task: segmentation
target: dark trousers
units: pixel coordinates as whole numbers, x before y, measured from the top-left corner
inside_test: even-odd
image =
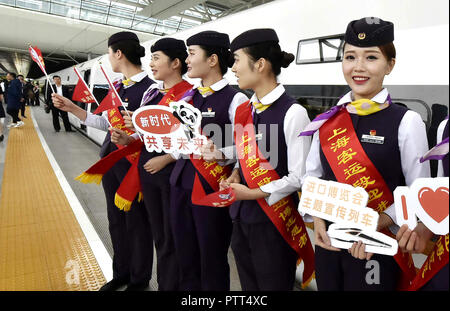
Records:
[[[102,184],[104,189],[107,203],[107,212],[109,224],[109,229],[114,252],[113,259],[113,278],[127,281],[131,284],[135,284],[148,283],[151,278],[153,259],[153,243],[150,225],[148,219],[143,202],[139,203],[135,200],[128,212],[122,211],[115,206],[114,201],[115,194],[130,165],[123,158],[110,170],[105,174],[102,180]]]
[[[392,291],[396,290],[401,271],[393,256],[374,254],[370,260],[379,263],[375,266],[366,260],[362,260],[355,258],[346,250],[342,250],[338,252],[327,250],[316,245],[315,248],[315,270],[317,286],[319,291]],[[368,284],[374,282],[378,283],[378,279],[380,284]]]
[[[35,104],[36,106],[40,106],[40,101],[39,94],[35,94]]]
[[[25,115],[25,101],[21,103],[21,109],[20,107],[21,114],[23,117],[27,117]]]
[[[227,208],[218,208],[203,206],[193,205],[191,201],[191,190],[186,190],[176,186],[171,187],[171,221],[174,234],[174,239],[176,252],[179,259],[180,275],[180,290],[195,290],[228,291],[230,288],[230,273],[227,256],[231,238],[232,225]]]
[[[59,115],[61,115],[61,117],[63,120],[64,127],[66,131],[70,131],[71,129],[71,125],[69,121],[67,112],[61,110],[51,105],[51,109],[52,113],[53,124],[55,131],[59,131],[61,128],[59,119]]]
[[[161,291],[173,291],[179,289],[179,273],[178,262],[176,256],[172,230],[170,223],[170,192],[169,175],[159,174],[155,174],[151,179],[147,178],[145,182],[142,182],[142,189],[145,206],[151,226],[153,238],[156,250],[157,260],[157,275],[158,289]]]
[[[442,268],[436,275],[419,290],[423,291],[448,291],[449,289],[449,266],[448,264]]]
[[[233,230],[231,246],[233,251],[239,275],[241,286],[243,291],[289,291],[293,290],[295,278],[297,254],[284,239],[272,223],[268,222],[253,224],[246,224],[236,220],[233,223]]]
[[[13,120],[12,122],[15,123],[19,122],[20,120],[18,116],[19,112],[19,109],[17,109],[7,108],[7,113],[11,116]]]

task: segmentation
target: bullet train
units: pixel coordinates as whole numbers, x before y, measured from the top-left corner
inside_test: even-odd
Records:
[[[282,70],[279,80],[286,88],[288,93],[299,101],[308,111],[311,118],[335,104],[339,96],[343,95],[348,89],[341,70],[343,34],[349,21],[374,16],[394,22],[397,57],[394,70],[385,80],[385,85],[392,95],[394,102],[402,103],[421,115],[432,138],[435,134],[438,124],[448,113],[449,83],[449,21],[448,12],[449,2],[445,0],[418,0],[414,1],[404,0],[391,1],[349,0],[344,1],[326,0],[278,0],[170,35],[170,37],[185,40],[195,33],[206,30],[214,30],[228,33],[231,40],[244,31],[253,28],[274,28],[278,34],[282,49],[295,55],[297,59],[287,68]],[[99,68],[100,61],[111,79],[115,79],[122,75],[113,73],[106,54],[97,58],[76,65],[100,103],[109,88]],[[93,128],[82,126],[76,117],[69,115],[70,122],[97,143],[101,144],[106,133]],[[78,78],[72,67],[53,73],[61,76],[63,85],[75,86]],[[142,58],[143,69],[153,78],[149,67],[150,59],[150,48],[155,40],[140,43],[146,48],[146,56]],[[234,74],[229,70],[225,77],[237,88],[237,83]],[[95,111],[96,104],[79,104],[88,110]],[[45,77],[40,77],[40,85],[45,85]]]

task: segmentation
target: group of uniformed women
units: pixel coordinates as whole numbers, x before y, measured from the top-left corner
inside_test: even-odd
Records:
[[[227,34],[213,31],[204,31],[190,37],[186,42],[170,38],[159,39],[152,47],[150,68],[157,83],[151,80],[141,68],[140,58],[146,54],[136,35],[130,32],[115,33],[108,40],[108,52],[113,71],[123,73],[124,79],[116,82],[115,87],[130,113],[144,105],[168,105],[171,101],[186,100],[202,112],[201,129],[213,124],[217,130],[204,133],[210,140],[202,149],[202,158],[185,157],[178,154],[150,153],[143,147],[140,151],[137,164],[143,201],[136,197],[128,211],[119,210],[115,204],[115,194],[134,161],[129,156],[119,160],[103,177],[110,232],[114,249],[113,266],[113,279],[104,285],[101,290],[116,290],[125,285],[128,290],[144,290],[148,285],[151,274],[154,241],[157,258],[157,279],[160,290],[198,290],[227,291],[230,287],[229,267],[227,253],[231,244],[243,290],[293,290],[296,266],[301,258],[306,266],[315,267],[318,290],[385,290],[406,289],[416,275],[408,253],[422,251],[423,242],[433,236],[422,224],[412,232],[403,227],[397,234],[401,251],[395,257],[367,254],[364,245],[355,243],[347,252],[332,247],[326,231],[330,223],[314,217],[315,249],[314,255],[304,224],[311,217],[297,213],[298,195],[305,177],[312,176],[363,187],[369,194],[369,206],[380,213],[378,230],[386,233],[396,222],[392,193],[397,186],[410,185],[418,177],[429,177],[429,165],[418,161],[428,148],[425,126],[418,114],[392,102],[388,90],[382,86],[384,77],[392,72],[395,64],[394,30],[391,22],[364,18],[350,23],[346,31],[343,52],[342,71],[351,91],[343,96],[335,107],[310,122],[305,109],[286,93],[276,76],[294,60],[294,56],[281,50],[276,32],[271,29],[255,29],[244,32],[231,42]],[[102,146],[101,157],[105,157],[137,139],[129,114],[121,111],[120,126],[111,129],[107,120],[120,115],[115,111],[107,111],[101,116],[84,111],[66,98],[53,93],[53,102],[59,109],[71,112],[86,125],[109,131]],[[200,206],[191,202],[195,179],[199,181],[207,194],[232,187],[237,201],[229,207]],[[371,258],[380,263],[380,282],[371,285],[366,282],[366,262]],[[230,67],[238,79],[239,89],[252,89],[254,93],[250,100],[242,93],[231,87],[223,76]],[[448,289],[448,275],[436,270],[430,278],[434,289]],[[185,72],[189,78],[199,78],[200,83],[194,86],[182,79]],[[380,137],[380,143],[372,143],[363,139],[365,134]],[[226,146],[231,136],[234,146]],[[448,177],[448,162],[443,171]],[[344,152],[348,161],[340,161]],[[242,131],[247,125],[254,130]],[[448,123],[443,135],[448,135]]]

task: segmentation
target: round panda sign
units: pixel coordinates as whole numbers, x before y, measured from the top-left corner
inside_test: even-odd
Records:
[[[169,107],[160,105],[144,106],[136,110],[133,114],[132,119],[135,129],[144,136],[144,141],[146,148],[149,152],[164,152],[169,153],[178,152],[184,154],[200,154],[201,147],[206,144],[207,138],[200,134],[201,112],[190,104],[183,101],[169,103]]]

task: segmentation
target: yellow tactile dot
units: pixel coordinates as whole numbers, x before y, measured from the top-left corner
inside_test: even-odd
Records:
[[[70,290],[98,290],[105,281],[104,277],[67,201],[49,163],[30,118],[27,118],[23,127],[11,129],[9,135],[0,201],[0,291],[34,290],[41,291],[55,290],[59,291]],[[23,152],[23,146],[27,146],[27,152]]]

